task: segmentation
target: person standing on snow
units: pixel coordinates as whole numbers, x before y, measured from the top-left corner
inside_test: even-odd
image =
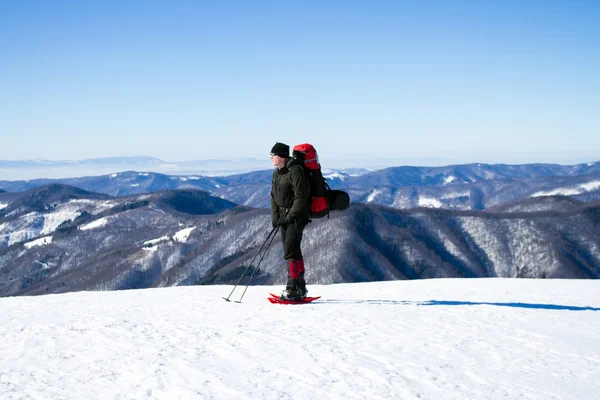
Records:
[[[283,299],[296,300],[304,298],[307,292],[304,276],[304,262],[301,247],[303,231],[309,221],[308,186],[302,166],[294,164],[294,160],[290,158],[288,145],[277,142],[271,150],[270,156],[272,163],[276,168],[273,173],[271,195],[271,214],[273,227],[280,227],[284,253],[284,259],[289,262],[288,278],[286,287],[281,296]]]

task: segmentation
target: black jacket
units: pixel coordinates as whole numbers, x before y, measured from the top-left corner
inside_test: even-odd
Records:
[[[308,186],[302,166],[298,165],[294,165],[294,159],[289,159],[285,166],[281,169],[275,168],[273,174],[271,194],[271,212],[273,225],[277,222],[281,216],[285,216],[289,223],[298,220],[306,223],[309,219]]]

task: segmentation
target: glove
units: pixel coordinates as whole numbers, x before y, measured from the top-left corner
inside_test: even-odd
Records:
[[[289,219],[285,216],[281,216],[277,222],[277,226],[284,227],[290,224],[290,223]]]

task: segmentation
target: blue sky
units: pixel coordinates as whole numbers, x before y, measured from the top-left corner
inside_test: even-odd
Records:
[[[172,161],[215,158],[266,157],[275,140],[295,144],[309,141],[318,148],[322,161],[392,159],[398,164],[424,165],[449,162],[552,162],[569,163],[600,160],[600,2],[592,1],[399,1],[319,1],[287,2],[235,1],[54,2],[0,1],[0,159],[80,159],[100,157],[148,155]]]

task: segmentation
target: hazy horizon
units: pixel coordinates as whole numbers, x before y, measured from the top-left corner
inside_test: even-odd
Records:
[[[43,179],[58,179],[105,175],[129,171],[158,173],[168,175],[189,175],[222,176],[232,175],[273,168],[268,159],[245,158],[239,159],[185,160],[181,161],[165,160],[147,156],[137,156],[133,157],[112,157],[95,159],[73,160],[0,160],[0,181],[9,181]],[[471,164],[505,164],[510,165],[533,164],[548,164],[571,165],[595,163],[600,159],[583,159],[577,162],[545,162],[515,163],[507,162],[489,163],[476,161],[463,163],[449,159],[414,159],[412,163],[408,160],[385,159],[385,158],[366,160],[336,160],[320,157],[321,165],[324,170],[344,170],[361,169],[374,171],[392,167],[438,167]],[[144,159],[153,162],[143,162]]]

